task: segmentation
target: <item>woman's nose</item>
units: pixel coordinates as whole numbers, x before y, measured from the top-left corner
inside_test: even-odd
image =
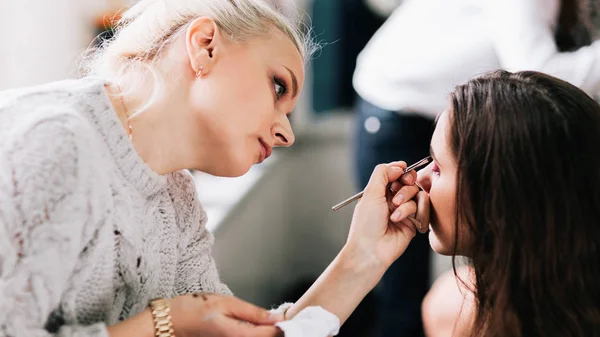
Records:
[[[432,173],[431,168],[431,164],[420,170],[417,174],[417,181],[421,186],[426,193],[430,193],[431,183],[431,175]]]
[[[294,144],[294,140],[295,142],[293,133],[289,133],[287,137],[284,133],[276,133],[275,136],[275,146],[278,147],[288,147]]]
[[[288,147],[294,144],[295,140],[295,136],[292,129],[290,122],[286,116],[282,122],[277,124],[273,127],[272,131],[275,141],[275,146],[280,147]]]

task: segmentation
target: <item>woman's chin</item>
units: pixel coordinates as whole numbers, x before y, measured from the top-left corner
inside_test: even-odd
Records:
[[[220,177],[226,177],[233,178],[242,176],[246,174],[250,169],[253,165],[253,163],[230,162],[230,163],[224,165],[220,165],[205,173]]]
[[[433,250],[437,253],[443,255],[451,255],[453,254],[453,250],[450,244],[447,244],[441,241],[434,231],[430,229],[429,234],[429,242],[432,249]]]

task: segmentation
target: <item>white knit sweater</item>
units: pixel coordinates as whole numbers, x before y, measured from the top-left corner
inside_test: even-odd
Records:
[[[107,336],[106,326],[127,318],[143,310],[150,299],[200,291],[230,293],[229,289],[221,283],[211,254],[213,238],[205,228],[206,215],[199,202],[191,175],[184,171],[161,176],[153,172],[136,153],[118,119],[104,90],[103,80],[87,78],[55,83],[33,88],[13,90],[0,93],[0,336]]]

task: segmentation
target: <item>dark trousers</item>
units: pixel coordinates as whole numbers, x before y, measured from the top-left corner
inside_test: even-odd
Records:
[[[371,174],[377,164],[400,160],[406,161],[408,166],[428,155],[434,120],[414,115],[405,115],[379,108],[359,98],[356,105],[358,116],[354,149],[354,165],[359,188],[363,189],[367,184]],[[418,233],[404,253],[388,270],[375,290],[378,313],[377,329],[379,336],[392,337],[397,336],[402,337],[423,336],[421,313],[421,304],[429,286],[430,249],[427,235]]]

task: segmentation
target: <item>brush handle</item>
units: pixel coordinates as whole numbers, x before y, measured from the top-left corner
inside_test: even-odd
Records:
[[[363,195],[365,191],[361,191],[336,205],[332,207],[332,211],[336,211],[349,204],[356,200],[360,199]],[[431,157],[427,157],[423,159],[410,166],[405,169],[403,175],[417,168],[427,164],[432,161]],[[423,189],[419,184],[415,182],[416,186],[417,185],[422,191]],[[391,183],[386,187],[390,190],[391,190]]]
[[[345,206],[351,203],[356,200],[360,199],[363,196],[364,192],[364,191],[362,191],[347,199],[332,207],[332,211],[336,211]]]

